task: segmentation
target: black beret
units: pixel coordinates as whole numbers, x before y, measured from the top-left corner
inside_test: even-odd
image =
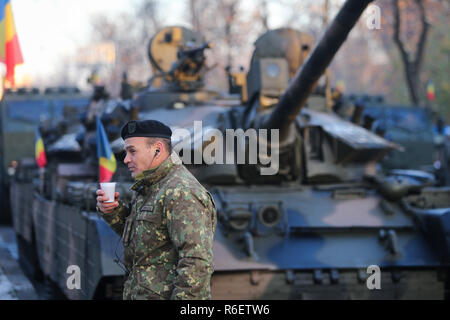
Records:
[[[121,136],[123,140],[132,137],[157,137],[162,138],[171,139],[172,132],[170,128],[162,123],[156,120],[143,120],[139,121],[133,120],[124,125],[121,131]]]

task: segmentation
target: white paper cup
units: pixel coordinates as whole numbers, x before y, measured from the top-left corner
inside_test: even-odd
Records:
[[[100,183],[101,189],[105,192],[105,196],[109,197],[109,200],[104,202],[108,203],[116,201],[115,200],[115,187],[116,183],[114,182],[102,182],[104,183]]]

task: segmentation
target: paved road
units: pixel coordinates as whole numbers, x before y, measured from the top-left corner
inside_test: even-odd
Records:
[[[0,300],[35,300],[39,299],[35,289],[23,272],[18,263],[18,250],[14,231],[13,231],[12,227],[0,225]]]

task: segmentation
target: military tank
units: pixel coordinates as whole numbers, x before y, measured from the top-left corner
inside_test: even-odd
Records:
[[[212,299],[397,299],[401,298],[426,299],[448,298],[450,252],[448,234],[448,221],[450,214],[449,189],[433,188],[428,176],[401,170],[390,176],[379,175],[375,166],[395,145],[363,128],[341,119],[328,110],[323,95],[313,93],[318,80],[370,1],[347,0],[313,50],[311,37],[290,29],[273,30],[258,39],[245,83],[239,78],[244,105],[223,105],[212,103],[191,104],[187,103],[151,108],[142,107],[136,116],[140,119],[157,119],[171,126],[173,132],[174,160],[181,160],[207,188],[215,199],[219,219],[214,241],[214,273],[211,280]],[[13,185],[12,192],[17,215],[30,224],[22,223],[16,229],[30,244],[34,243],[41,269],[71,298],[119,298],[124,272],[114,261],[121,260],[121,240],[94,212],[97,168],[82,163],[72,164],[59,164],[53,185],[60,186],[61,196],[52,199],[34,192],[32,210],[24,209],[20,184]],[[120,164],[113,178],[118,184],[122,200],[129,198],[131,181],[124,166]],[[66,287],[68,265],[78,265],[81,270],[81,289],[75,290]],[[117,144],[116,158],[122,159],[120,141],[109,138]]]
[[[399,147],[356,125],[341,119],[327,108],[324,95],[316,94],[314,87],[360,14],[370,1],[347,1],[321,39],[310,54],[311,39],[305,35],[284,29],[271,31],[257,39],[246,84],[248,104],[225,111],[208,108],[208,114],[200,117],[197,109],[189,109],[180,117],[171,117],[163,110],[143,114],[139,117],[163,120],[175,129],[182,127],[193,133],[182,138],[175,148],[191,155],[182,161],[187,164],[198,153],[219,149],[223,142],[223,160],[216,156],[214,164],[195,164],[188,166],[212,193],[216,201],[220,223],[215,236],[215,272],[212,279],[212,294],[215,299],[292,299],[371,299],[433,299],[448,298],[449,238],[445,236],[450,209],[449,189],[435,189],[432,175],[399,169],[386,176],[377,171],[377,163],[390,151]],[[255,130],[278,130],[279,140],[270,155],[279,153],[276,174],[263,176],[263,170],[274,169],[265,151],[258,163],[251,164],[251,146],[258,142],[258,148],[268,149],[275,142],[254,136]],[[381,269],[381,289],[371,290],[369,277],[374,266]],[[188,128],[197,119],[202,119],[203,135],[200,139],[198,130]],[[245,131],[228,140],[227,132]],[[234,154],[232,164],[227,164],[228,151]],[[239,164],[239,155],[245,156],[244,164]],[[418,199],[424,199],[422,208]],[[213,149],[214,141],[220,141]]]
[[[62,127],[65,122],[72,115],[78,112],[82,112],[88,105],[89,97],[85,94],[75,87],[48,87],[43,90],[36,88],[24,88],[8,89],[6,90],[0,101],[0,160],[1,164],[0,171],[0,206],[2,210],[0,214],[0,223],[11,223],[9,196],[9,189],[10,177],[14,174],[19,160],[30,157],[33,164],[34,150],[34,141],[36,130],[40,123],[46,127],[56,127],[56,123],[60,123]]]

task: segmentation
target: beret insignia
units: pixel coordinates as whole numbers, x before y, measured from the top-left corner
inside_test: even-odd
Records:
[[[129,134],[133,134],[136,130],[136,122],[130,122],[128,126],[128,132]]]

